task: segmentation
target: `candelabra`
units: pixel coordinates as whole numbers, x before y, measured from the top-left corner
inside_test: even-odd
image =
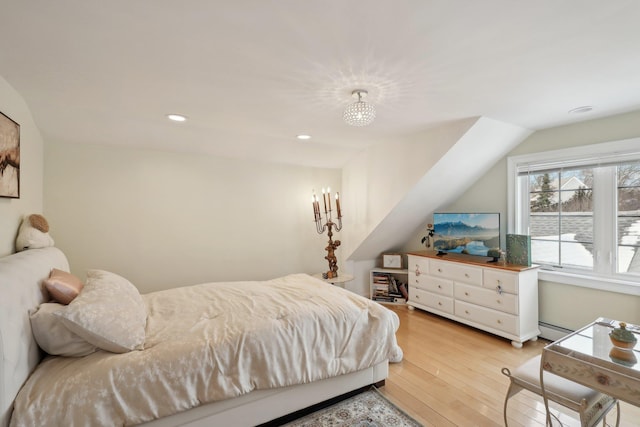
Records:
[[[322,192],[325,217],[325,221],[324,225],[321,213],[317,195],[313,191],[312,200],[314,215],[314,219],[316,226],[316,230],[319,234],[323,234],[326,229],[329,238],[327,247],[324,249],[328,252],[325,257],[329,265],[329,270],[323,274],[323,278],[334,278],[338,277],[338,272],[337,259],[335,255],[335,251],[342,243],[338,240],[332,241],[333,229],[340,231],[342,227],[340,200],[338,191],[335,195],[335,201],[337,213],[337,223],[333,223],[330,188],[327,188],[327,192],[323,187]]]

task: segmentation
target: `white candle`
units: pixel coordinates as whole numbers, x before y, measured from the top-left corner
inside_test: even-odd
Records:
[[[327,204],[325,190],[323,187],[322,191],[323,195],[323,201],[325,213],[327,213]]]
[[[314,221],[317,217],[317,215],[315,201],[315,195],[312,195],[312,205],[314,213]]]

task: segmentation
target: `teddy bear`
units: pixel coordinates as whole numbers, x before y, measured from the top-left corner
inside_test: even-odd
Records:
[[[18,231],[18,234],[16,240],[16,251],[20,252],[27,249],[32,249],[48,247],[54,245],[54,241],[49,234],[49,225],[44,216],[37,214],[32,214],[24,217]]]

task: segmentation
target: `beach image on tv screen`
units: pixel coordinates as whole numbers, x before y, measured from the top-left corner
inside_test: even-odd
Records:
[[[499,223],[499,213],[434,213],[434,249],[438,251],[483,256],[494,256],[495,251],[499,251],[500,242]]]

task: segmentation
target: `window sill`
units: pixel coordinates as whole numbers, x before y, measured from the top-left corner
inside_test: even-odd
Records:
[[[598,277],[588,276],[551,270],[547,270],[540,268],[538,276],[539,280],[543,280],[553,282],[594,289],[631,295],[640,296],[640,284],[632,282],[606,277]]]

